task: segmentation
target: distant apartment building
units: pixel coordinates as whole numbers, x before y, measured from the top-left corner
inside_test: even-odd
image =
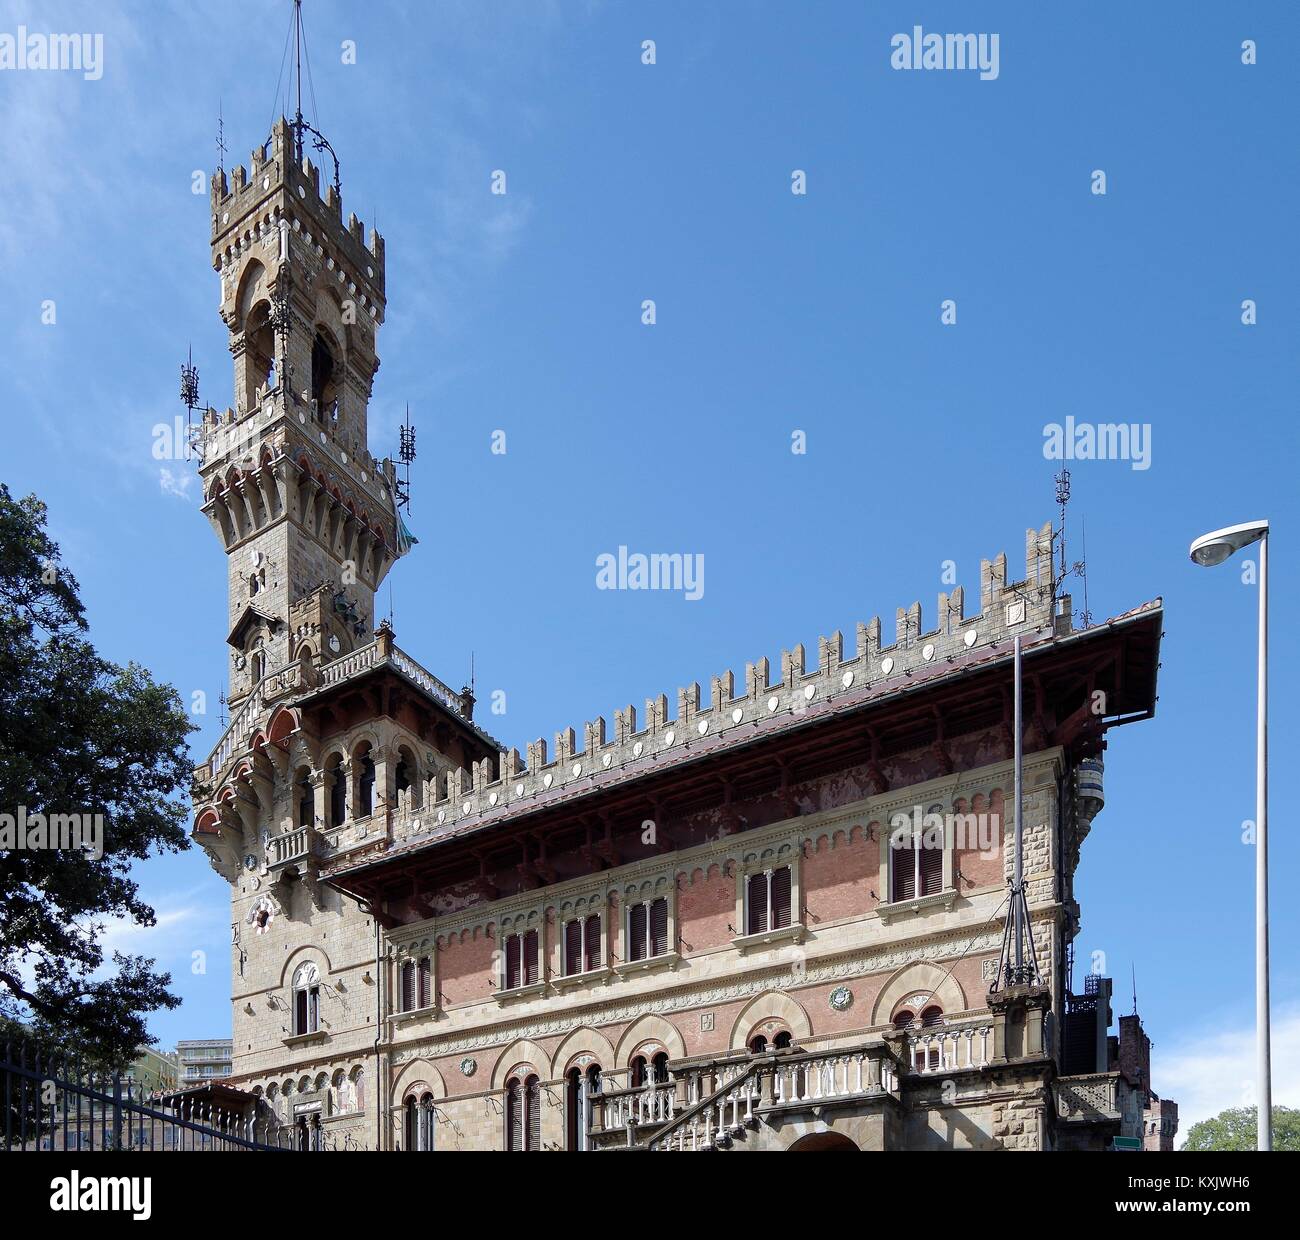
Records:
[[[176,1051],[179,1073],[178,1087],[185,1089],[230,1077],[232,1069],[233,1043],[231,1039],[214,1038],[178,1041]]]

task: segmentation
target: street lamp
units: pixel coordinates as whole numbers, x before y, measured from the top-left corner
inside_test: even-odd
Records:
[[[1257,1149],[1267,1151],[1272,1149],[1269,985],[1267,814],[1267,556],[1269,523],[1257,520],[1204,534],[1190,545],[1190,556],[1194,563],[1206,567],[1221,564],[1242,548],[1259,542],[1259,589],[1258,654],[1256,862],[1256,993],[1257,1015]]]

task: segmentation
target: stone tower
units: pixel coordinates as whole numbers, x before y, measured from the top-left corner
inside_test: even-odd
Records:
[[[319,169],[303,158],[295,127],[281,117],[265,146],[252,152],[250,168],[217,173],[212,182],[212,259],[221,280],[220,309],[234,362],[234,403],[224,414],[208,411],[199,432],[205,510],[227,553],[229,586],[230,699],[234,709],[275,669],[336,658],[372,638],[375,590],[405,545],[396,506],[394,466],[372,458],[367,445],[367,407],[378,362],[375,339],[385,306],[384,242],[373,230],[368,245],[355,214],[344,223],[340,195],[332,184],[321,193]]]

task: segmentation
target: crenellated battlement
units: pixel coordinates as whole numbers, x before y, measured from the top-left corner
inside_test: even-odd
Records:
[[[266,145],[251,152],[248,169],[240,164],[227,172],[221,169],[211,177],[212,241],[213,268],[220,272],[239,264],[244,254],[260,243],[275,239],[282,226],[289,228],[314,249],[368,316],[382,323],[385,304],[385,241],[375,228],[367,238],[363,222],[352,212],[344,222],[342,199],[331,181],[322,190],[320,169],[305,154],[300,162],[296,159],[294,129],[283,116],[275,124]]]
[[[615,711],[612,733],[604,716],[553,733],[553,750],[542,737],[527,744],[524,758],[514,748],[500,755],[500,772],[494,776],[491,760],[433,776],[425,782],[423,808],[398,827],[397,838],[443,832],[555,790],[586,791],[603,772],[647,767],[663,757],[676,756],[770,720],[815,714],[837,699],[900,688],[1020,634],[1030,639],[1059,635],[1070,631],[1069,597],[1062,598],[1059,617],[1052,554],[1053,527],[1051,522],[1026,531],[1025,578],[1010,582],[1006,553],[981,562],[981,609],[977,615],[965,616],[965,590],[960,586],[939,594],[933,622],[927,629],[920,602],[896,610],[894,642],[884,646],[880,616],[857,625],[854,654],[846,659],[842,632],[819,637],[816,666],[809,667],[802,642],[780,653],[780,679],[772,680],[772,665],[766,656],[747,664],[740,694],[732,670],[711,677],[707,704],[698,681],[677,690],[672,714],[667,693],[645,699],[643,717],[632,703]]]

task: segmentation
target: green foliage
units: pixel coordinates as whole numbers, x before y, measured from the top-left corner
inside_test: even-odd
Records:
[[[1198,1122],[1190,1129],[1186,1142],[1181,1148],[1186,1151],[1248,1151],[1256,1149],[1257,1133],[1257,1107],[1244,1107],[1225,1110],[1216,1117]],[[1300,1151],[1300,1110],[1276,1105],[1272,1110],[1273,1124],[1273,1150],[1278,1151]]]
[[[152,960],[115,953],[109,969],[99,942],[107,918],[148,927],[155,924],[154,910],[141,900],[130,874],[131,864],[155,852],[187,849],[185,792],[190,773],[186,739],[193,728],[173,687],[156,684],[146,670],[133,663],[123,667],[101,658],[91,643],[76,580],[61,563],[58,548],[46,532],[46,507],[32,495],[15,501],[0,483],[0,814],[103,814],[104,848],[101,858],[80,850],[0,849],[0,1015],[22,1018],[41,1040],[94,1048],[99,1056],[116,1059],[149,1042],[143,1014],[181,1002],[167,990],[171,976],[154,972]]]

